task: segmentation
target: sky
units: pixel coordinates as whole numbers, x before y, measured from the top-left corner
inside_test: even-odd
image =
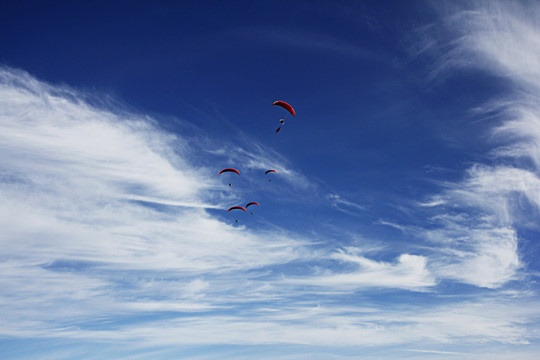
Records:
[[[185,2],[153,1],[23,1],[0,3],[0,266],[0,359],[334,359],[536,359],[540,357],[540,244],[540,4],[533,1],[207,1]],[[296,116],[272,104],[278,99],[293,105]],[[254,201],[261,203],[245,212],[226,209]],[[241,175],[218,172],[228,167],[238,169]]]

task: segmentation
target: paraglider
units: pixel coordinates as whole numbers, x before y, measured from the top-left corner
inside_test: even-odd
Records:
[[[241,206],[234,206],[230,208],[226,211],[229,212],[232,210],[241,210],[245,212],[247,212],[245,208]],[[234,221],[238,223],[238,219],[234,219],[236,220]]]
[[[291,105],[283,101],[277,100],[279,101],[275,101],[272,105],[274,106],[275,105],[281,107],[287,111],[294,117],[295,115],[295,111]],[[282,125],[285,124],[285,119],[281,118],[280,121]],[[276,133],[279,133],[281,129],[281,126],[280,126],[276,129]]]
[[[257,202],[251,202],[246,205],[246,209],[250,206],[255,205],[259,206],[261,205]],[[251,215],[253,215],[253,212],[251,212]]]
[[[277,171],[273,169],[269,169],[271,170],[267,170],[265,173],[266,176],[267,174],[272,172],[277,174]],[[269,182],[271,182],[271,178],[269,178]]]
[[[222,175],[220,174],[227,172],[232,172],[237,174],[240,175],[240,173],[237,169],[231,168],[226,168],[222,170],[221,170],[218,175]],[[228,186],[232,186],[232,184],[233,183],[229,182]]]

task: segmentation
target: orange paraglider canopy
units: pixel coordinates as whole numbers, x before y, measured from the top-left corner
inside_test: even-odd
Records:
[[[242,211],[247,212],[245,208],[240,206],[234,206],[230,208],[226,211],[228,212],[232,210],[244,210]]]
[[[290,112],[294,117],[295,115],[295,111],[291,105],[283,101],[276,101],[271,105],[276,105],[281,107],[285,109]]]
[[[218,175],[220,175],[225,172],[233,172],[238,174],[239,176],[240,174],[241,173],[237,170],[232,168],[226,168],[222,170],[221,170]]]

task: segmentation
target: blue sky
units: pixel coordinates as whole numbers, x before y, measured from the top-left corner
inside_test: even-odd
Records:
[[[192,2],[20,2],[1,5],[0,28],[0,239],[3,249],[0,259],[0,358],[5,359],[412,359],[536,359],[540,354],[539,244],[540,174],[540,6],[534,2],[402,2]],[[255,200],[262,205],[247,213],[227,213],[226,209]],[[289,102],[296,110],[295,119],[271,104],[278,99]],[[239,169],[242,175],[217,173],[226,166]],[[264,171],[277,169],[270,183]],[[287,120],[278,135],[279,118]]]

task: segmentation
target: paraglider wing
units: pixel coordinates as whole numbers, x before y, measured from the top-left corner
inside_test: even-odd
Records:
[[[295,111],[291,105],[283,101],[276,101],[272,104],[275,105],[282,107],[288,111],[294,116],[295,116]]]
[[[247,212],[245,208],[240,206],[234,206],[230,208],[226,211],[229,212],[232,210],[244,210],[242,211]]]
[[[271,172],[273,172],[277,174],[277,171],[275,170],[272,169],[268,170],[264,173],[267,174]]]
[[[251,202],[247,204],[246,207],[247,208],[252,205],[256,205],[260,206],[261,205],[257,202]]]
[[[222,170],[221,170],[218,175],[220,175],[225,172],[233,172],[238,174],[239,176],[240,174],[241,173],[237,170],[232,168],[226,168]]]

